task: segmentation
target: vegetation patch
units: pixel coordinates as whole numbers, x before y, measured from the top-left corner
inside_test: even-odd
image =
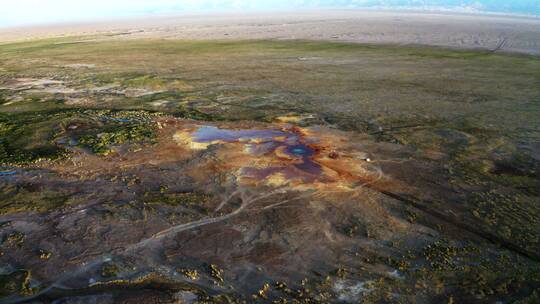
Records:
[[[44,160],[53,160],[61,158],[68,154],[67,150],[57,145],[54,141],[55,128],[60,121],[71,114],[55,111],[50,112],[26,113],[10,114],[0,113],[0,165],[23,165]]]
[[[93,152],[100,155],[106,155],[112,152],[115,146],[131,143],[137,143],[146,142],[155,137],[156,125],[152,119],[158,115],[143,111],[100,111],[91,114],[100,122],[98,126],[84,132],[83,134],[78,134],[77,140],[80,146],[88,148]]]
[[[100,271],[100,275],[105,278],[116,277],[119,270],[118,267],[114,264],[110,262],[107,262],[103,264]]]
[[[0,186],[0,215],[12,214],[26,211],[35,212],[44,212],[64,206],[68,201],[71,196],[67,193],[58,192],[41,189],[32,189],[32,185],[16,184],[8,184]]]
[[[30,271],[23,270],[19,270],[8,274],[4,274],[0,275],[0,297],[4,297],[16,294],[26,296],[33,294],[37,289],[30,287],[31,274]]]
[[[211,200],[211,196],[203,193],[196,192],[174,193],[166,193],[168,192],[166,187],[162,187],[159,194],[157,196],[149,193],[146,195],[145,202],[150,205],[159,205],[164,204],[173,207],[179,207],[186,208],[190,210],[194,210],[203,214],[207,214],[211,211],[207,206],[208,202]]]
[[[84,135],[79,138],[79,144],[90,149],[95,153],[101,155],[107,155],[113,151],[113,147],[122,144],[136,142],[141,142],[150,139],[153,135],[152,129],[146,126],[136,125],[132,125],[128,126],[114,126],[103,128],[100,133],[89,135]]]

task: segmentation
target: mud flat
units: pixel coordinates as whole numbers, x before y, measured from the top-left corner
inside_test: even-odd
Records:
[[[90,35],[99,35],[101,39],[158,38],[192,40],[216,40],[272,39],[333,41],[378,44],[419,45],[437,46],[464,49],[477,49],[540,55],[540,22],[539,18],[489,15],[391,11],[340,10],[320,11],[274,12],[244,14],[192,15],[151,17],[129,20],[96,23],[56,25],[0,29],[0,41],[22,40],[32,38]]]

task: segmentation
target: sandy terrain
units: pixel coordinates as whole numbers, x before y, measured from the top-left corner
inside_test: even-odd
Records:
[[[116,39],[137,38],[158,38],[195,40],[216,39],[301,39],[339,41],[382,44],[404,44],[427,45],[468,49],[482,49],[540,55],[540,20],[533,18],[479,15],[461,15],[441,13],[396,12],[388,11],[332,10],[330,11],[314,11],[271,13],[203,15],[166,16],[83,24],[60,24],[56,25],[0,29],[0,41],[24,40],[39,37],[54,37],[68,35],[107,35]]]

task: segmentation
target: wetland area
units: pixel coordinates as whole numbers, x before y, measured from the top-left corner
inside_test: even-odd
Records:
[[[500,53],[492,50],[462,50],[416,45],[381,45],[305,40],[189,40],[141,37],[122,40],[99,34],[0,43],[0,303],[540,303],[540,59],[532,55]]]

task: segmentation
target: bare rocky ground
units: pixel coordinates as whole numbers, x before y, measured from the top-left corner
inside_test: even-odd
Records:
[[[235,42],[156,40],[117,40],[99,41],[87,36],[0,45],[2,75],[0,79],[0,301],[4,303],[475,303],[537,303],[540,289],[538,198],[540,163],[538,112],[540,63],[535,57],[411,47],[380,47],[341,43],[256,41]]]
[[[431,176],[429,181],[403,176],[401,172],[434,172],[432,165],[406,162],[408,152],[394,145],[377,143],[364,136],[318,127],[289,131],[292,126],[285,124],[217,124],[221,130],[281,130],[300,133],[301,139],[316,151],[310,159],[322,169],[317,173],[295,166],[303,161],[282,154],[279,149],[258,155],[246,150],[246,146],[264,146],[269,143],[259,136],[236,141],[213,141],[200,147],[190,135],[201,126],[199,122],[165,117],[157,120],[158,135],[152,147],[132,149],[125,147],[107,156],[96,156],[76,149],[70,159],[25,170],[16,169],[3,178],[4,197],[14,195],[9,205],[32,204],[29,200],[46,200],[47,212],[16,212],[2,217],[4,237],[2,256],[6,272],[26,269],[14,291],[21,295],[4,298],[4,302],[46,302],[57,299],[62,303],[140,301],[141,297],[163,302],[253,302],[286,301],[309,303],[372,301],[447,301],[451,299],[492,299],[488,292],[464,285],[452,294],[447,290],[436,291],[434,284],[449,284],[445,279],[439,283],[424,280],[421,286],[407,274],[417,267],[424,271],[457,272],[458,280],[464,280],[459,273],[479,262],[500,266],[504,259],[528,265],[527,256],[535,253],[515,251],[513,246],[452,219],[461,209],[456,206],[437,207],[408,199],[444,195],[451,199],[460,199],[441,177]],[[277,172],[263,177],[249,173],[249,168],[279,168]],[[529,288],[527,279],[522,282],[507,281],[499,274],[506,288]],[[77,134],[73,124],[63,136]],[[426,295],[411,294],[420,291]]]

